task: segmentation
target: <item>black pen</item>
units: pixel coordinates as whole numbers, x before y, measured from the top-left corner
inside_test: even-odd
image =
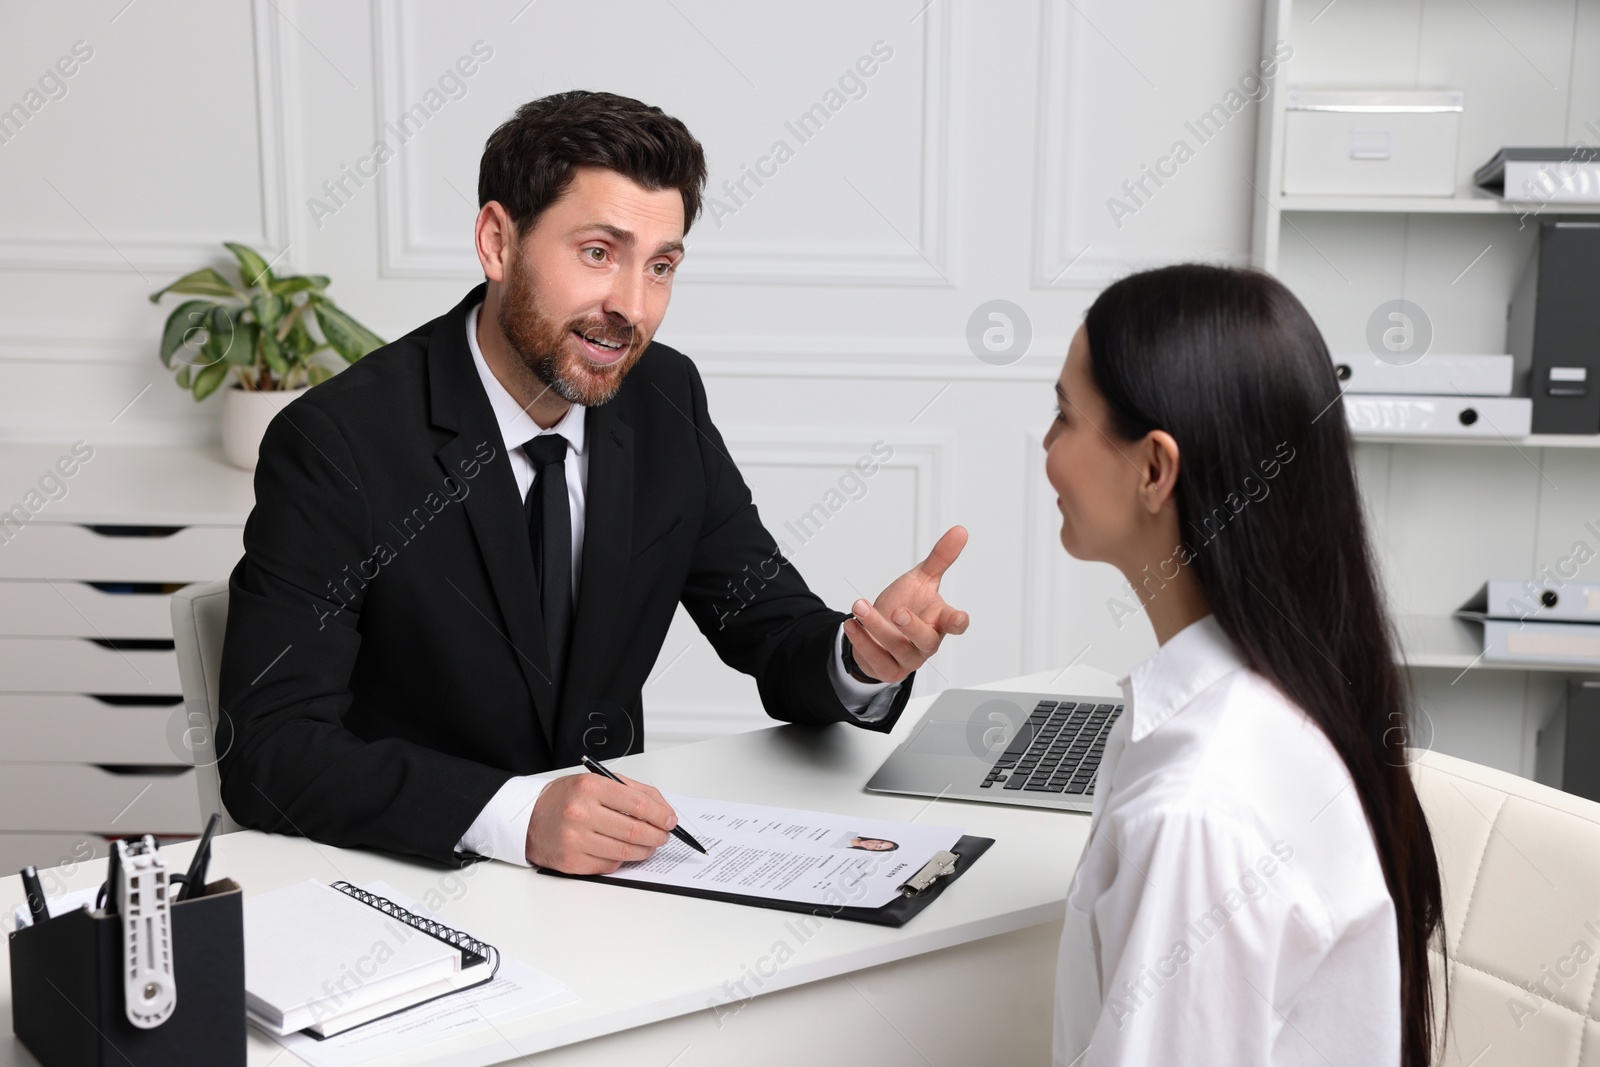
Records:
[[[34,866],[30,865],[21,869],[20,876],[33,924],[38,924],[49,919],[50,915],[43,890]]]
[[[121,874],[119,853],[116,839],[112,839],[108,841],[110,848],[108,858],[108,870],[106,883],[102,888],[105,894],[104,911],[105,916],[118,915],[118,903],[119,885]]]
[[[582,764],[591,772],[600,774],[620,784],[627,785],[618,776],[602,765],[588,756],[584,754],[581,758]],[[679,825],[675,827],[669,832],[674,836],[702,854],[707,854],[707,850],[691,835]]]
[[[211,838],[220,824],[220,813],[212,812],[187,871],[184,884],[176,898],[176,902],[181,902],[200,895],[210,857]]]

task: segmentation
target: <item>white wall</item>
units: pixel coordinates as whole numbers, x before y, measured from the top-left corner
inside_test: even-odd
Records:
[[[1105,566],[1076,564],[1060,551],[1039,448],[1058,366],[1087,301],[1116,272],[1184,257],[1243,263],[1250,244],[1255,115],[1242,112],[1118,227],[1106,202],[1185,135],[1184,124],[1235,87],[1262,51],[1260,3],[1230,0],[1142,5],[912,0],[764,5],[686,0],[665,4],[547,0],[445,6],[404,0],[9,5],[0,46],[0,107],[19,102],[53,62],[83,40],[94,54],[0,151],[0,439],[201,442],[216,438],[216,399],[198,406],[165,378],[154,353],[165,311],[144,298],[186,269],[230,262],[218,241],[253,243],[284,266],[333,276],[332,296],[390,339],[447,310],[480,278],[470,249],[478,159],[485,136],[522,101],[575,86],[634,94],[684,119],[705,145],[717,198],[696,227],[661,339],[694,355],[708,380],[713,410],[770,524],[816,589],[835,606],[876,592],[958,521],[974,535],[945,590],[975,621],[920,677],[929,690],[1080,661],[1119,674],[1154,647],[1143,619],[1117,630],[1104,604],[1120,581]],[[752,683],[718,665],[708,647],[680,618],[646,694],[657,740],[738,729],[760,722]],[[968,346],[968,317],[997,297],[1022,306],[1031,324],[1032,348],[1009,366],[982,362]],[[893,461],[803,545],[783,525],[809,511],[877,441],[893,449]],[[880,40],[893,53],[805,144],[786,128]],[[493,53],[404,145],[384,124],[415,103],[478,41]],[[339,205],[320,188],[370,152],[379,136],[398,153]],[[721,189],[783,138],[794,155],[739,205]],[[313,218],[312,197],[338,210]]]

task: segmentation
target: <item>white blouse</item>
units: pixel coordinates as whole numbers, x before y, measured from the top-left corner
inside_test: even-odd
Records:
[[[1324,734],[1274,686],[1242,665],[1235,647],[1211,614],[1183,629],[1121,681],[1127,707],[1106,741],[1088,839],[1069,890],[1058,962],[1053,1062],[1058,1067],[1105,1065],[1294,1065],[1381,1067],[1400,1063],[1400,1016],[1397,922],[1369,828],[1347,770]]]

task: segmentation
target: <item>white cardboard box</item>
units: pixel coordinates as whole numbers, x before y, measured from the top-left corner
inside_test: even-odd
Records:
[[[1282,193],[1292,195],[1454,196],[1455,192],[1458,135],[1465,94],[1460,90],[1391,90],[1291,89],[1286,95]]]

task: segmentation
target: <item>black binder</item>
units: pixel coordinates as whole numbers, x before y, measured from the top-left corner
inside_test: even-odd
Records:
[[[901,896],[880,907],[837,906],[779,899],[639,881],[611,875],[574,875],[538,867],[541,873],[757,907],[813,914],[882,926],[901,927],[925,908],[994,844],[994,839],[965,835],[952,847],[953,862],[941,864],[938,856],[901,887]]]
[[[1515,393],[1533,398],[1531,432],[1539,434],[1600,434],[1600,303],[1594,296],[1595,278],[1600,275],[1600,222],[1545,221],[1508,307],[1507,345],[1514,358]]]

